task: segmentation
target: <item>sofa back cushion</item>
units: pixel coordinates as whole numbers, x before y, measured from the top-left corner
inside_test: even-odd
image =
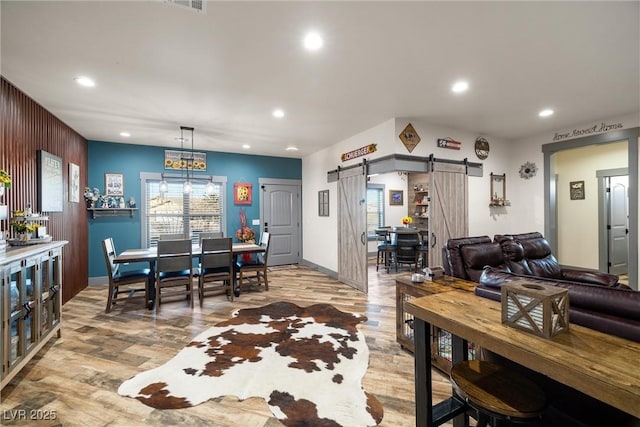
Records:
[[[551,251],[551,247],[545,238],[539,238],[524,240],[520,241],[523,247],[526,260],[531,271],[532,275],[545,278],[561,279],[562,273],[559,263]]]
[[[501,269],[508,269],[504,263],[502,251],[500,244],[496,243],[481,243],[479,244],[462,246],[460,250],[462,257],[466,274],[471,281],[478,282],[483,272],[485,267],[489,266]]]
[[[504,240],[500,245],[502,250],[503,256],[506,264],[512,272],[519,274],[531,275],[533,274],[524,255],[524,249],[521,243],[513,240]]]
[[[463,247],[467,245],[472,245],[480,243],[491,243],[491,238],[487,236],[479,236],[477,237],[470,237],[449,239],[443,249],[443,265],[446,274],[456,277],[469,280],[469,278],[466,273],[464,264],[460,250]]]

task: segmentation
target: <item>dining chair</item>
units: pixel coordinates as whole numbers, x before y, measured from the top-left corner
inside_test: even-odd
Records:
[[[382,261],[388,273],[396,247],[395,245],[391,243],[390,233],[391,231],[391,227],[381,227],[375,230],[376,238],[378,242],[377,248],[376,271],[378,271],[380,262]]]
[[[231,238],[215,238],[211,239],[205,238],[200,243],[201,250],[199,274],[198,275],[198,293],[200,305],[202,308],[204,296],[224,294],[233,302],[233,293],[234,269]]]
[[[193,307],[193,288],[192,284],[194,275],[192,264],[192,244],[190,240],[186,239],[179,240],[162,240],[158,241],[156,266],[156,307],[159,308],[165,296],[169,298],[180,296],[186,296],[190,301],[191,306]],[[165,294],[161,291],[165,289]]]
[[[112,238],[107,238],[102,241],[102,247],[107,268],[107,272],[109,284],[107,303],[105,311],[108,314],[111,310],[113,305],[115,305],[119,294],[129,294],[130,299],[144,299],[146,308],[150,308],[150,286],[151,280],[149,268],[139,269],[128,271],[120,271],[121,264],[116,264],[114,261],[116,254],[114,243]],[[142,283],[143,287],[132,287],[132,285],[141,285]],[[143,291],[144,295],[140,295]]]
[[[201,232],[199,235],[199,246],[202,247],[202,240],[205,239],[214,239],[223,238],[225,234],[221,231],[217,231],[219,232]]]
[[[176,233],[172,234],[163,234],[159,235],[159,240],[180,240],[185,239],[185,234],[179,233]]]
[[[265,251],[257,254],[257,256],[247,260],[240,256],[236,262],[236,269],[238,273],[238,283],[236,296],[238,296],[242,288],[243,284],[245,278],[249,280],[254,279],[257,285],[264,284],[265,290],[269,289],[268,284],[267,269],[268,256],[270,244],[270,234],[267,232],[263,232],[259,244]]]

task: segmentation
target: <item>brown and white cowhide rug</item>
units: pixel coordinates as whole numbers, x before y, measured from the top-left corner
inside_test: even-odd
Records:
[[[361,381],[368,366],[369,352],[363,334],[356,329],[357,325],[366,321],[366,317],[342,312],[327,304],[318,304],[304,308],[287,302],[278,302],[263,307],[237,310],[231,319],[219,323],[196,337],[172,359],[160,367],[141,373],[126,381],[119,387],[118,394],[133,397],[154,408],[173,409],[189,407],[220,396],[236,396],[241,400],[251,397],[263,397],[274,415],[287,426],[371,426],[379,424],[383,416],[382,406],[374,396],[364,391]]]

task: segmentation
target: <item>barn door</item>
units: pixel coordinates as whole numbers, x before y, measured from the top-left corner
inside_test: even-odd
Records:
[[[367,247],[366,224],[366,166],[340,171],[338,182],[338,280],[366,293],[368,289],[367,282]]]
[[[468,210],[467,203],[468,181],[465,165],[434,162],[432,170],[429,174],[431,199],[429,222],[430,243],[429,258],[429,266],[442,266],[442,248],[448,239],[468,236]]]

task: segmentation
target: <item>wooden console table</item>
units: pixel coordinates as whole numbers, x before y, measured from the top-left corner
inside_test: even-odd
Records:
[[[405,302],[424,296],[457,290],[473,292],[477,283],[449,276],[419,283],[413,283],[410,276],[396,278],[396,335],[397,341],[403,349],[414,352],[414,317],[405,311]],[[448,331],[433,327],[432,332],[432,363],[443,372],[449,373],[451,367],[450,348],[451,337]],[[447,343],[448,351],[443,349],[443,343]]]
[[[0,295],[0,351],[2,363],[0,370],[0,389],[4,387],[31,359],[44,344],[56,334],[60,338],[62,295],[62,247],[68,243],[63,240],[29,246],[13,247],[0,254],[0,276],[1,280]]]
[[[469,292],[452,291],[415,299],[405,304],[405,310],[415,317],[415,384],[416,426],[438,426],[460,413],[460,402],[452,397],[432,407],[431,361],[430,356],[430,325],[449,330],[456,338],[453,351],[453,363],[466,358],[464,341],[471,341],[486,349],[549,377],[634,416],[640,418],[640,370],[637,366],[640,343],[572,324],[568,332],[546,339],[501,324],[501,306],[498,302],[479,297]]]

